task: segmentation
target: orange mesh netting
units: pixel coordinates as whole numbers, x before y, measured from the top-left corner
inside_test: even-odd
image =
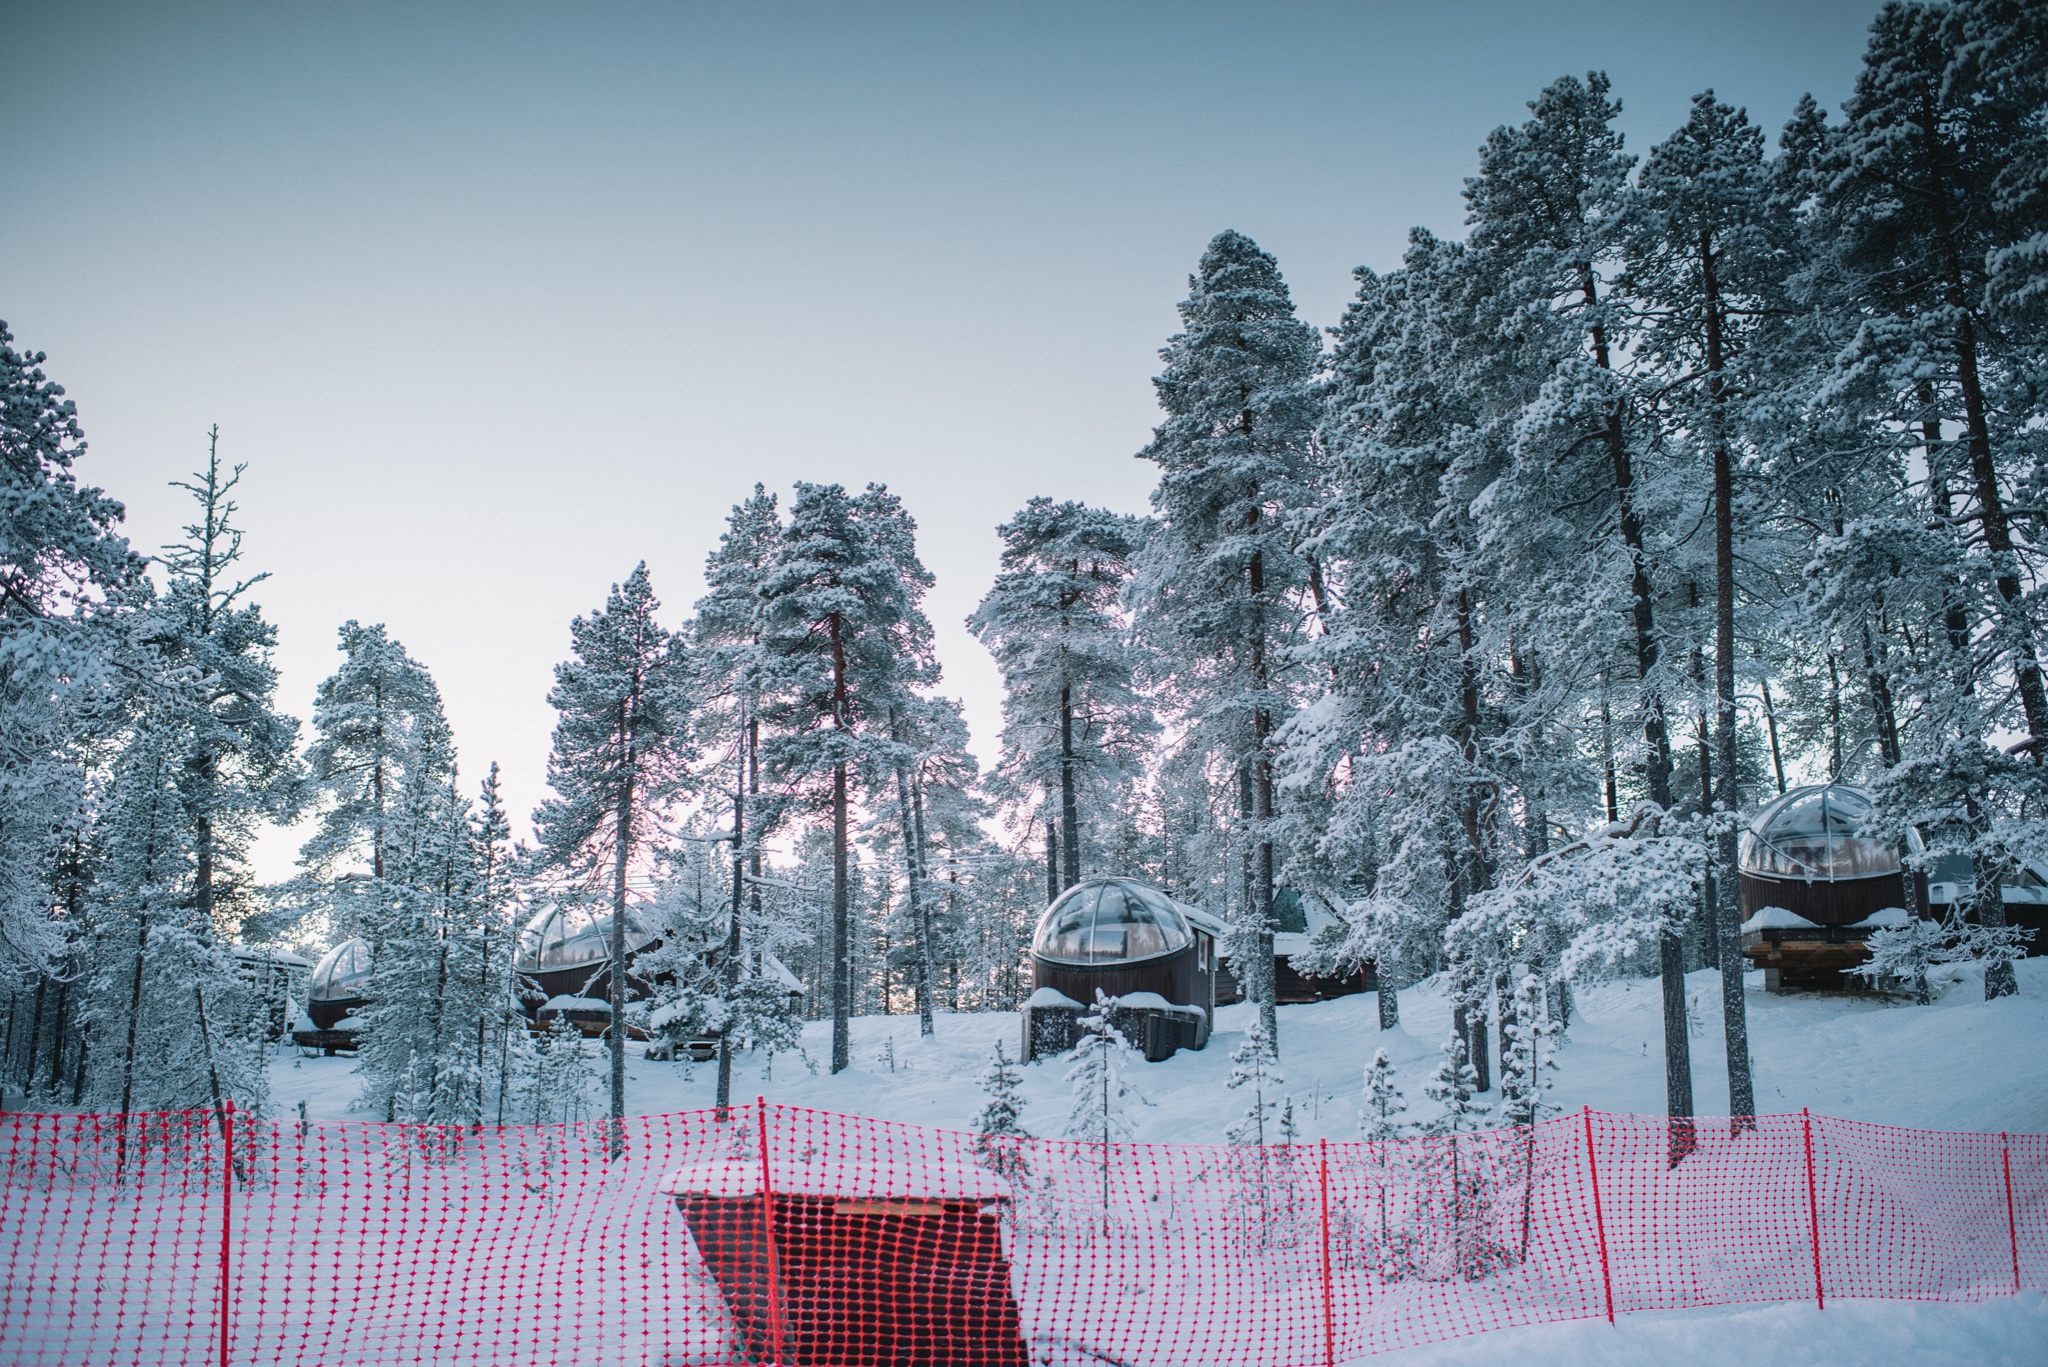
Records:
[[[760,1103],[732,1109],[560,1126],[457,1128],[216,1116],[0,1116],[0,1363],[342,1363],[1023,1364],[1246,1362],[1315,1365],[1507,1326],[1641,1310],[1840,1297],[1970,1300],[2048,1286],[2048,1137],[1911,1131],[1803,1115],[1763,1117],[1739,1134],[1724,1120],[1693,1121],[1695,1149],[1674,1169],[1666,1120],[1581,1112],[1525,1129],[1393,1142],[1242,1148],[999,1139]]]

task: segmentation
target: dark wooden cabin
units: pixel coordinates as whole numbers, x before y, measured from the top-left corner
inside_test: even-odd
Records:
[[[603,1036],[610,1028],[612,910],[602,906],[550,903],[534,914],[520,934],[512,967],[528,986],[521,999],[531,1023],[544,1028],[561,1018],[588,1036]],[[659,943],[656,937],[629,907],[626,918],[627,1002],[649,996],[650,984],[631,970],[637,955]]]
[[[2006,924],[2033,932],[2025,947],[2027,956],[2048,955],[2048,867],[2028,864],[2010,871],[2001,880],[2001,899]],[[1926,894],[1923,903],[1932,919],[1943,919],[1960,903],[1960,919],[1972,924],[1980,920],[1976,900],[1976,870],[1967,855],[1949,855],[1937,861],[1929,871]]]
[[[1224,926],[1204,913],[1178,903],[1152,887],[1129,878],[1089,878],[1069,887],[1042,915],[1030,951],[1034,991],[1023,1012],[1023,1054],[1026,1059],[1070,1050],[1076,1038],[1079,1018],[1093,1007],[1097,992],[1121,999],[1112,1016],[1120,1030],[1151,1062],[1166,1059],[1180,1048],[1205,1048],[1212,1029],[1218,966],[1216,941]]]
[[[1739,842],[1739,899],[1743,916],[1742,951],[1754,966],[1764,969],[1768,990],[1869,990],[1867,981],[1847,971],[1869,961],[1865,940],[1885,920],[1878,915],[1889,910],[1896,916],[1908,901],[1902,862],[1896,847],[1858,833],[1873,813],[1873,799],[1865,790],[1831,783],[1793,789],[1766,804],[1750,821]]]
[[[1336,924],[1334,916],[1317,908],[1314,912],[1295,889],[1284,887],[1275,895],[1273,909],[1275,926],[1274,965],[1276,1003],[1302,1004],[1377,990],[1376,968],[1369,963],[1349,974],[1313,974],[1296,968],[1294,958],[1305,954],[1320,931]],[[1235,958],[1226,954],[1218,969],[1216,1004],[1227,1005],[1246,999]]]

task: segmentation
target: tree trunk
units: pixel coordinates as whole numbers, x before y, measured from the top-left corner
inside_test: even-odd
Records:
[[[1056,821],[1048,815],[1046,822],[1045,852],[1048,904],[1057,900],[1061,892],[1060,875],[1060,857],[1058,831]]]
[[[1270,682],[1263,620],[1264,566],[1262,549],[1253,551],[1247,571],[1254,617],[1250,645],[1253,685],[1258,702],[1253,711],[1252,816],[1256,826],[1252,888],[1252,920],[1257,968],[1257,1002],[1261,1023],[1275,1058],[1280,1057],[1277,1021],[1277,976],[1274,945],[1274,854],[1271,833],[1273,813],[1273,772],[1269,746],[1273,715],[1267,700]],[[1256,506],[1251,517],[1256,522]]]
[[[915,938],[915,972],[914,993],[921,1035],[930,1037],[934,1032],[929,917],[924,898],[921,839],[912,815],[909,778],[905,767],[899,758],[895,766],[900,828],[905,857],[906,882]],[[891,724],[895,739],[901,744],[900,719],[892,709]]]
[[[925,808],[921,778],[914,772],[911,779],[911,791],[913,822],[922,893],[916,909],[917,923],[923,972],[927,985],[925,995],[928,1003],[934,1002],[936,989],[933,976],[934,956],[930,899],[932,892],[928,855],[929,846],[926,833]],[[921,1033],[928,1036],[933,1033],[929,1009],[924,1014]]]
[[[1060,700],[1061,718],[1061,828],[1065,885],[1071,886],[1080,880],[1081,854],[1078,833],[1078,809],[1075,772],[1076,760],[1073,744],[1073,717],[1070,685],[1063,681]]]
[[[833,993],[833,1032],[831,1072],[836,1074],[850,1066],[850,1018],[852,1007],[852,960],[848,866],[848,797],[846,765],[843,756],[834,766],[832,807],[833,817]],[[835,731],[843,734],[850,729],[843,619],[836,613],[828,618],[833,668],[833,715]]]
[[[1706,355],[1709,377],[1715,520],[1716,611],[1715,618],[1715,732],[1721,780],[1718,806],[1732,818],[1741,808],[1736,737],[1735,662],[1735,580],[1734,575],[1732,457],[1726,434],[1722,307],[1715,270],[1717,256],[1710,236],[1703,231],[1700,250],[1705,288]],[[1747,963],[1741,954],[1738,849],[1737,835],[1732,823],[1717,833],[1715,857],[1719,870],[1715,912],[1731,1122],[1734,1133],[1755,1129],[1755,1105],[1750,1055],[1747,1042],[1745,975]],[[1780,792],[1784,791],[1783,771],[1766,682],[1765,707]]]
[[[49,1081],[50,1093],[53,1098],[58,1095],[61,1082],[64,1036],[63,1032],[68,993],[68,981],[59,980],[55,1003],[53,1029],[53,1047]]]
[[[1612,469],[1620,531],[1631,563],[1630,590],[1636,659],[1641,683],[1647,784],[1651,801],[1667,811],[1671,806],[1670,777],[1672,766],[1666,723],[1654,676],[1659,651],[1654,629],[1654,600],[1641,518],[1635,507],[1632,464],[1623,433],[1621,403],[1619,399],[1607,414],[1603,431]],[[1660,941],[1667,1085],[1667,1112],[1671,1119],[1670,1149],[1673,1166],[1697,1146],[1691,1123],[1693,1104],[1684,1003],[1683,948],[1674,927],[1666,927]],[[1605,329],[1596,324],[1590,332],[1597,363],[1602,370],[1612,370]],[[1582,289],[1589,308],[1597,307],[1596,287],[1589,267],[1582,276]]]
[[[2013,668],[2027,726],[2030,756],[2038,764],[2048,757],[2048,689],[2044,689],[2031,623],[2024,608],[2021,572],[1999,486],[1990,438],[1970,296],[1962,268],[1962,254],[1951,217],[1947,180],[1953,158],[1944,143],[1930,98],[1924,110],[1921,129],[1934,182],[1929,198],[1935,214],[1937,242],[1942,263],[1944,301],[1956,317],[1954,334],[1956,374],[1964,403],[1965,434],[1986,548],[1990,551],[2005,627],[2012,643]],[[1987,974],[1987,995],[1991,995],[1991,979]]]
[[[1612,725],[1606,678],[1604,671],[1600,678],[1600,727],[1604,800],[1607,819],[1610,824],[1618,822],[1618,785],[1612,734]]]
[[[1760,684],[1768,738],[1778,795],[1782,796],[1787,790],[1787,785],[1774,708],[1769,691],[1767,679]]]
[[[744,719],[736,741],[736,764],[732,840],[732,895],[728,927],[719,974],[729,1017],[718,1039],[718,1066],[715,1101],[718,1119],[722,1121],[729,1119],[733,1062],[732,1023],[729,1009],[736,993],[742,952],[741,917],[744,873],[748,723]]]
[[[612,897],[613,906],[610,978],[610,1063],[611,1119],[610,1156],[615,1159],[623,1156],[625,1145],[626,978],[627,974],[626,933],[627,870],[632,846],[635,760],[629,703],[622,699],[619,709],[619,740],[622,762],[615,821],[615,849]]]
[[[1476,768],[1479,757],[1477,738],[1481,725],[1479,680],[1468,590],[1460,587],[1456,601],[1460,686],[1460,753],[1467,767]],[[1453,872],[1463,894],[1490,887],[1493,866],[1487,852],[1486,836],[1480,826],[1478,791],[1469,789],[1460,808],[1466,847]],[[1462,996],[1467,1002],[1466,1044],[1479,1091],[1490,1089],[1492,1077],[1485,990],[1472,991],[1468,982]],[[1470,869],[1469,888],[1465,884],[1461,869]],[[1463,895],[1454,905],[1462,913]]]

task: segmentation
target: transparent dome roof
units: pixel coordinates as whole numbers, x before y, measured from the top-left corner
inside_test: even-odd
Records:
[[[1042,959],[1073,964],[1101,964],[1131,962],[1177,953],[1194,942],[1187,922],[1171,899],[1148,886],[1126,879],[1089,879],[1072,886],[1045,911],[1034,937],[1031,951]]]
[[[610,958],[612,914],[609,908],[552,904],[535,913],[521,933],[514,966],[517,971],[529,973],[548,972],[601,964]],[[629,907],[626,918],[625,950],[629,956],[653,943],[656,938]]]
[[[360,937],[344,942],[327,953],[313,970],[309,985],[309,998],[316,1000],[338,1001],[358,999],[366,996],[372,973],[372,954],[370,945]]]
[[[1833,881],[1896,874],[1902,867],[1898,852],[1883,842],[1855,834],[1873,811],[1873,801],[1868,791],[1840,785],[1819,785],[1789,790],[1759,811],[1741,837],[1739,863],[1743,872],[1763,877]]]

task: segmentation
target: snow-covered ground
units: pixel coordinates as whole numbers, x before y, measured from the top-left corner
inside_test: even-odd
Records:
[[[1603,1320],[1581,1320],[1475,1335],[1376,1356],[1376,1367],[1581,1367],[1646,1367],[1683,1362],[1687,1367],[1858,1367],[1889,1363],[1908,1367],[2035,1367],[2048,1359],[2048,1298],[2032,1292],[2017,1297],[1968,1305],[1831,1300],[1825,1311],[1800,1304],[1628,1315],[1611,1327]]]
[[[2018,964],[2019,995],[1986,1004],[1977,970],[1948,969],[1931,1007],[1883,999],[1769,994],[1751,973],[1748,1010],[1759,1110],[1821,1114],[1914,1128],[2042,1133],[2048,1125],[2048,957]],[[1015,1056],[1020,1034],[1016,1014],[940,1015],[933,1038],[921,1040],[915,1016],[863,1017],[852,1022],[852,1068],[829,1075],[830,1026],[816,1021],[804,1030],[805,1058],[741,1056],[734,1096],[947,1128],[969,1128],[984,1099],[978,1085],[998,1040]],[[1372,995],[1280,1009],[1282,1064],[1304,1138],[1354,1139],[1362,1070],[1376,1047],[1388,1050],[1415,1120],[1431,1110],[1421,1093],[1449,1027],[1449,1011],[1438,984],[1431,980],[1401,993],[1402,1026],[1381,1033]],[[1651,1114],[1663,1111],[1661,996],[1655,979],[1614,982],[1581,994],[1550,1098],[1556,1107]],[[1242,1105],[1224,1085],[1252,1008],[1224,1007],[1208,1049],[1135,1069],[1135,1078],[1152,1105],[1137,1112],[1137,1140],[1218,1144]],[[303,1099],[310,1119],[362,1118],[349,1109],[359,1087],[351,1058],[301,1058],[286,1048],[272,1061],[271,1102],[277,1114],[292,1113]],[[1726,1113],[1727,1100],[1718,975],[1704,971],[1688,978],[1696,1110],[1703,1115]],[[705,1108],[714,1101],[715,1065],[648,1061],[635,1052],[629,1063],[628,1106],[637,1115]],[[1070,1102],[1058,1059],[1024,1069],[1025,1125],[1040,1136],[1058,1136]]]

